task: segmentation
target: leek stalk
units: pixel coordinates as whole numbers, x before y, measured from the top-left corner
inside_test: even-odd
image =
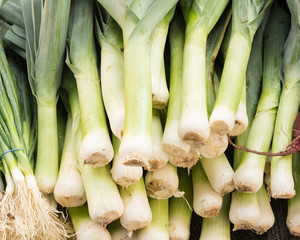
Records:
[[[284,10],[277,6],[271,11],[271,13],[266,28],[264,46],[264,65],[263,84],[261,96],[257,108],[256,114],[249,131],[246,146],[247,148],[265,152],[269,150],[271,144],[279,101],[281,89],[280,77],[281,73],[281,61],[282,63],[281,53],[283,49],[283,45],[287,35],[288,23],[288,17]],[[251,153],[245,152],[242,156],[241,162],[234,175],[234,181],[235,187],[238,191],[249,192],[257,192],[262,187],[265,164],[267,156],[258,155]]]
[[[169,37],[170,45],[170,57],[171,61],[170,70],[170,96],[169,100],[168,107],[167,117],[162,139],[162,147],[165,152],[172,156],[176,158],[183,158],[189,153],[190,149],[190,145],[184,141],[179,137],[177,129],[178,129],[179,121],[181,113],[181,101],[182,71],[183,54],[184,42],[184,23],[182,17],[176,15],[175,18],[171,24]],[[173,161],[170,157],[170,162],[176,166],[179,166]]]
[[[284,76],[283,89],[280,97],[280,101],[276,118],[275,126],[272,144],[272,152],[278,152],[284,150],[287,145],[289,144],[292,137],[292,132],[294,121],[296,118],[300,104],[300,58],[299,51],[300,43],[299,45],[300,37],[300,20],[298,16],[298,12],[300,7],[300,3],[298,1],[287,1],[291,14],[291,28],[284,47],[283,70]],[[271,193],[273,198],[291,198],[295,195],[294,184],[292,173],[292,155],[286,155],[288,156],[272,157],[271,162],[271,174],[270,185]]]
[[[111,240],[111,238],[110,234],[106,228],[105,228],[100,224],[96,222],[93,222],[89,215],[88,208],[88,207],[85,203],[83,206],[79,207],[72,207],[68,208],[68,212],[70,216],[73,225],[76,232],[76,239],[81,240],[91,239],[96,240]]]
[[[129,232],[131,232],[138,229],[143,228],[150,224],[152,217],[152,215],[144,183],[144,179],[142,178],[136,183],[131,185],[127,188],[120,187],[119,189],[124,205],[124,211],[120,219],[121,225]]]
[[[204,218],[203,220],[200,238],[199,240],[207,240],[214,239],[225,240],[229,240],[231,239],[230,234],[230,223],[228,214],[229,212],[230,199],[230,195],[228,194],[223,197],[223,204],[219,215],[213,218]]]
[[[185,140],[191,141],[198,146],[205,145],[210,134],[210,132],[207,112],[206,93],[206,70],[205,66],[206,58],[206,54],[207,36],[217,22],[229,1],[227,0],[223,0],[221,1],[193,1],[188,12],[186,23],[186,32],[183,59],[183,74],[182,97],[182,108],[178,132],[180,137]]]
[[[78,91],[81,115],[81,119],[83,139],[80,149],[80,155],[85,164],[95,167],[103,166],[112,160],[114,154],[107,127],[105,113],[101,95],[98,68],[97,67],[97,58],[93,30],[93,24],[94,20],[93,15],[93,1],[77,0],[73,2],[73,19],[70,45],[69,58],[66,60],[68,65],[75,75]]]
[[[141,1],[138,0],[130,2],[103,0],[98,0],[102,5],[117,22],[121,27],[123,31],[124,47],[124,59],[125,103],[125,115],[124,132],[119,151],[120,156],[124,164],[131,165],[148,167],[148,161],[151,156],[152,151],[151,144],[151,120],[152,112],[151,79],[150,50],[150,41],[149,37],[157,26],[176,3],[178,0],[170,0],[166,1],[162,0],[151,1],[153,0]]]
[[[72,113],[73,123],[73,138],[75,138],[75,143],[77,154],[78,162],[77,166],[81,173],[83,185],[85,190],[88,206],[89,214],[93,221],[99,222],[105,225],[120,217],[123,212],[124,208],[117,186],[110,173],[110,165],[108,164],[103,167],[97,167],[95,168],[88,165],[83,165],[83,161],[80,157],[80,148],[82,141],[82,133],[80,116],[81,116],[79,99],[77,91],[76,83],[74,78],[64,78],[64,87],[66,91],[70,108]]]
[[[218,215],[222,206],[222,202],[223,202],[222,196],[213,189],[208,180],[206,175],[200,162],[199,162],[193,167],[192,171],[193,189],[193,208],[196,213],[201,216],[210,218]]]
[[[230,133],[234,127],[235,117],[241,97],[242,89],[251,50],[251,46],[255,33],[259,27],[272,3],[272,0],[262,0],[255,2],[241,1],[232,1],[232,23],[230,40],[220,83],[220,85],[213,111],[210,117],[210,129],[218,134],[223,135]]]
[[[291,199],[288,200],[288,213],[287,215],[286,224],[291,234],[295,236],[300,236],[300,194],[295,194],[297,195]],[[300,154],[298,153],[294,153],[293,156],[293,173],[295,184],[296,192],[298,193],[300,190],[300,186],[299,182],[300,178],[300,164],[299,166],[300,160]]]
[[[150,39],[151,51],[150,49],[151,67],[151,76],[152,98],[152,107],[155,108],[160,109],[164,108],[167,104],[169,97],[169,93],[167,85],[166,78],[164,63],[164,49],[168,32],[169,24],[173,17],[175,12],[175,7],[173,7],[157,26],[151,35]]]
[[[169,198],[174,195],[175,196],[182,194],[178,191],[179,181],[177,173],[177,167],[173,166],[173,165],[169,163],[163,168],[159,169],[155,171],[148,171],[145,177],[145,184],[148,196],[152,198],[161,199]]]

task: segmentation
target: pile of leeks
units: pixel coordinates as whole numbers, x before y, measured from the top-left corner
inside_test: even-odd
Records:
[[[229,135],[236,145],[260,152],[281,152],[292,142],[293,126],[300,106],[300,1],[287,0],[287,4],[271,0],[246,1],[240,0],[85,0],[9,0],[0,2],[0,168],[1,172],[0,239],[183,239],[190,239],[192,211],[203,218],[200,239],[230,239],[231,230],[248,229],[260,234],[267,232],[273,225],[275,220],[269,197],[289,199],[287,225],[292,235],[300,235],[299,173],[299,152],[283,156],[269,157],[228,147]]]

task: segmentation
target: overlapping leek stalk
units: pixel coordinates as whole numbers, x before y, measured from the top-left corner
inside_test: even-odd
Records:
[[[94,167],[87,165],[83,165],[83,161],[80,158],[80,148],[82,141],[81,116],[79,99],[77,91],[76,82],[74,78],[64,78],[64,87],[66,91],[70,107],[72,114],[73,124],[72,128],[73,132],[73,138],[75,138],[75,145],[77,153],[78,162],[77,166],[81,173],[83,185],[85,190],[88,206],[89,214],[93,221],[97,221],[105,225],[119,218],[123,212],[124,208],[117,186],[110,173],[110,165],[108,164],[103,167]]]
[[[283,48],[284,42],[286,38],[288,29],[288,17],[284,10],[277,6],[272,11],[267,24],[266,28],[264,44],[264,68],[262,92],[257,108],[255,117],[250,128],[247,140],[246,147],[253,150],[267,152],[269,149],[271,144],[279,101],[281,89],[281,67],[282,59],[281,55]],[[257,192],[262,187],[263,181],[265,164],[267,156],[253,154],[244,152],[242,156],[241,162],[234,175],[234,181],[235,187],[238,191],[247,192]]]
[[[182,107],[180,120],[178,130],[179,135],[182,139],[190,141],[194,145],[198,146],[205,145],[210,135],[210,131],[207,112],[206,93],[206,54],[207,36],[217,22],[228,3],[228,0],[216,1],[208,1],[195,0],[191,4],[189,9],[184,9],[184,11],[188,11],[186,21],[186,31],[183,58],[183,73],[182,96]]]
[[[92,220],[89,215],[88,208],[87,204],[85,204],[79,207],[72,207],[68,208],[68,212],[75,230],[76,232],[76,239],[81,240],[93,239],[94,240],[111,240],[111,238],[110,234],[107,229],[100,224],[96,222],[92,221]]]
[[[223,197],[223,204],[219,215],[215,217],[211,218],[204,218],[203,220],[200,238],[199,240],[207,240],[214,239],[225,240],[229,240],[231,239],[230,235],[230,223],[228,213],[229,215],[230,195],[228,194]]]
[[[40,191],[44,193],[51,193],[54,189],[58,174],[58,148],[57,125],[56,109],[57,95],[57,91],[60,85],[61,76],[64,58],[64,51],[66,42],[67,30],[67,24],[69,16],[70,5],[70,1],[45,1],[45,3],[39,0],[20,0],[26,33],[26,54],[28,75],[33,94],[36,96],[38,107],[38,136],[37,159],[35,174]]]
[[[193,195],[192,180],[191,176],[188,175],[188,171],[182,168],[178,168],[179,182],[179,187],[184,193],[184,197],[178,198],[174,197],[170,198],[169,203],[169,235],[171,240],[188,240],[190,236],[190,229],[192,214],[192,210],[189,208],[192,204]]]
[[[85,164],[88,164],[94,167],[104,166],[105,165],[112,160],[114,154],[107,127],[106,118],[102,101],[97,63],[97,58],[93,30],[94,23],[93,10],[93,1],[74,0],[72,5],[73,9],[73,16],[72,29],[70,38],[69,55],[67,59],[67,64],[73,72],[75,76],[77,85],[80,105],[83,140],[80,149],[80,155]]]
[[[137,0],[133,1],[122,1],[98,0],[101,4],[117,22],[121,27],[123,31],[124,47],[124,57],[125,105],[125,118],[123,138],[120,146],[119,153],[123,163],[129,165],[148,166],[148,161],[151,156],[152,150],[151,145],[151,127],[152,105],[151,76],[150,49],[150,36],[157,26],[171,9],[176,4],[177,0],[158,0],[154,1],[150,0],[144,1]]]
[[[214,132],[223,135],[230,133],[234,127],[236,114],[240,102],[243,84],[250,55],[253,38],[256,32],[268,11],[272,3],[272,0],[262,0],[254,2],[238,0],[232,2],[232,23],[230,40],[220,83],[220,85],[213,111],[210,117],[210,129]]]
[[[272,144],[272,152],[278,152],[284,150],[290,142],[292,138],[292,132],[294,121],[299,110],[300,100],[300,57],[299,52],[300,44],[300,22],[299,15],[300,1],[292,1],[288,0],[287,2],[291,13],[291,28],[284,47],[283,70],[284,78],[283,85],[283,89],[281,94],[280,101],[276,118],[275,126]],[[292,173],[292,155],[286,155],[288,156],[272,157],[271,162],[271,175],[270,184],[271,194],[273,198],[291,198],[295,195],[294,184]]]
[[[167,117],[162,140],[162,146],[163,150],[171,156],[169,160],[173,165],[178,166],[183,166],[186,164],[182,160],[187,156],[190,150],[190,145],[183,141],[179,136],[177,131],[179,123],[181,112],[181,101],[182,71],[183,56],[184,40],[184,24],[183,20],[181,16],[176,16],[172,23],[170,29],[169,39],[170,43],[170,96],[169,100]],[[174,161],[172,160],[179,159],[179,162]]]

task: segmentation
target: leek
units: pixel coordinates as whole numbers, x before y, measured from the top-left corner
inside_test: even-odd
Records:
[[[93,222],[89,215],[88,210],[88,208],[86,204],[82,205],[84,206],[78,207],[72,207],[68,208],[68,212],[70,216],[73,225],[76,232],[76,239],[79,240],[84,240],[88,239],[93,240],[111,240],[111,238],[110,234],[106,228],[105,228],[100,224],[96,222]]]
[[[270,200],[270,199],[266,190],[266,189],[265,185],[263,185],[257,194],[258,194],[258,199],[260,211],[260,218],[258,222],[254,228],[253,229],[256,233],[260,235],[266,232],[273,226],[275,221],[275,217],[271,207]]]
[[[165,70],[164,65],[164,49],[168,31],[169,24],[173,17],[175,12],[175,7],[173,7],[157,26],[151,35],[150,40],[150,48],[151,76],[152,98],[152,107],[155,108],[160,109],[164,108],[167,104],[169,96],[169,92],[167,86]]]
[[[121,225],[129,232],[131,232],[138,229],[143,228],[150,224],[152,217],[152,215],[145,187],[143,177],[136,183],[131,185],[127,188],[120,187],[120,192],[124,205],[124,211],[120,219]]]
[[[64,147],[60,167],[58,179],[54,191],[54,195],[55,199],[61,206],[66,207],[73,207],[82,206],[86,202],[86,198],[81,177],[81,175],[76,166],[77,157],[75,147],[75,139],[72,135],[72,118],[70,115],[67,122],[66,133]]]
[[[250,128],[247,140],[246,147],[253,150],[265,152],[269,150],[272,140],[275,122],[281,89],[280,77],[281,73],[281,54],[284,42],[287,36],[288,22],[288,16],[281,7],[276,6],[271,12],[266,28],[264,46],[264,65],[263,84],[261,96],[257,108],[255,117]],[[234,181],[235,187],[238,191],[249,192],[257,192],[262,187],[265,164],[267,156],[258,155],[251,153],[245,152],[242,157],[241,162],[234,175]]]
[[[26,227],[14,225],[20,229],[14,229],[17,235],[21,234],[21,238],[28,237],[32,238],[37,235],[44,238],[51,237],[58,239],[65,239],[67,235],[64,224],[60,222],[56,215],[57,211],[50,206],[42,197],[41,193],[39,192],[36,179],[34,175],[31,163],[32,155],[35,147],[34,138],[35,121],[28,110],[30,106],[34,108],[34,102],[30,97],[26,98],[28,91],[28,85],[25,78],[20,76],[14,79],[8,64],[4,50],[0,54],[1,62],[0,71],[1,75],[0,80],[0,97],[2,103],[0,107],[0,116],[1,151],[8,151],[17,148],[22,149],[5,154],[4,158],[12,177],[15,187],[14,193],[16,197],[14,203],[16,211],[20,214],[20,221],[24,223]],[[1,40],[0,45],[3,48]],[[54,232],[50,231],[52,228]],[[36,216],[34,219],[32,216]]]
[[[300,236],[300,194],[296,194],[295,197],[292,198],[288,200],[288,211],[287,215],[286,224],[291,234],[295,236]],[[293,156],[293,173],[295,184],[296,192],[299,193],[300,189],[300,183],[299,185],[300,175],[300,170],[299,166],[300,154],[298,153],[294,153]]]
[[[263,69],[263,56],[262,52],[263,46],[263,35],[264,31],[267,21],[265,20],[262,24],[254,38],[252,46],[252,50],[250,56],[249,62],[247,67],[246,80],[247,90],[246,95],[248,123],[248,126],[244,132],[240,135],[236,137],[235,143],[240,146],[244,146],[246,143],[250,128],[255,115],[260,95],[260,91],[262,80],[263,72],[262,67]],[[242,159],[243,151],[234,148],[234,155],[233,168],[237,169],[239,162],[238,160]]]
[[[181,101],[182,71],[183,54],[184,42],[184,25],[183,21],[180,16],[175,16],[175,18],[171,24],[169,37],[170,47],[170,59],[171,63],[170,68],[170,95],[168,107],[167,117],[162,139],[162,147],[164,151],[175,158],[179,158],[180,159],[184,157],[189,153],[190,149],[190,145],[183,141],[179,136],[177,131],[181,112]],[[174,158],[170,158],[170,162],[176,166],[180,166],[175,163],[172,159]]]
[[[193,167],[192,171],[193,189],[193,208],[195,212],[199,215],[203,217],[208,217],[208,218],[217,216],[219,213],[222,206],[222,200],[223,202],[222,196],[215,191],[213,189],[208,180],[206,175],[200,162],[199,162]]]
[[[256,227],[260,219],[260,209],[257,194],[255,193],[242,193],[235,191],[232,194],[231,202],[230,206],[229,215],[230,220],[234,225],[234,226],[233,230],[248,229],[252,229]]]
[[[206,95],[206,67],[205,69],[206,54],[207,36],[217,22],[229,1],[228,0],[216,1],[196,0],[191,4],[186,21],[186,32],[183,59],[183,73],[182,96],[182,107],[180,121],[178,131],[180,137],[185,140],[191,141],[198,146],[205,145],[210,134],[210,132],[207,112]]]
[[[247,89],[247,104],[248,126],[246,130],[240,135],[236,139],[236,143],[240,145],[245,145],[246,143],[249,131],[251,125],[256,111],[257,103],[259,99],[262,75],[262,49],[263,35],[266,21],[265,19],[254,38],[252,45],[252,49],[247,69],[246,79]],[[245,193],[236,191],[232,193],[229,216],[231,221],[234,225],[234,230],[241,229],[252,229],[258,226],[260,218],[260,207],[258,201],[258,193]],[[238,168],[243,154],[243,152],[237,149],[234,149],[233,164],[234,171]]]
[[[229,5],[227,7],[217,23],[208,36],[206,50],[206,66],[205,64],[206,72],[206,86],[207,104],[207,108],[208,116],[211,114],[215,100],[215,96],[218,92],[214,90],[215,83],[219,81],[217,76],[214,73],[214,63],[219,51],[223,39],[225,34],[225,31],[229,23],[231,15],[231,9]],[[221,155],[226,149],[228,145],[228,141],[227,137],[223,135],[223,136],[210,132],[210,135],[205,145],[199,147],[200,153],[203,157],[210,158],[217,157]]]
[[[106,22],[102,19],[101,24],[102,22],[103,34],[98,23],[97,26],[98,40],[100,41],[101,49],[101,89],[103,97],[104,106],[109,120],[111,129],[115,136],[117,136],[121,141],[123,134],[124,128],[125,106],[124,78],[124,67],[123,44],[122,32],[121,29],[115,21],[110,17]]]
[[[170,198],[172,196],[180,196],[181,194],[178,189],[179,183],[179,181],[177,173],[177,167],[173,166],[173,165],[169,163],[163,168],[159,169],[155,171],[148,171],[146,175],[145,176],[145,184],[148,196],[153,198],[160,199]]]
[[[56,111],[57,91],[60,84],[60,80],[63,66],[64,50],[66,41],[67,29],[67,24],[69,16],[70,5],[70,1],[45,1],[44,5],[40,0],[30,1],[32,0],[20,0],[24,21],[26,33],[26,52],[28,75],[30,83],[33,93],[36,97],[38,105],[38,137],[37,160],[35,172],[36,177],[39,188],[43,193],[49,193],[53,192],[57,178],[58,172],[58,148],[57,125]]]
[[[300,101],[300,57],[299,53],[300,41],[300,27],[299,29],[300,22],[299,15],[300,1],[292,1],[288,0],[287,2],[291,13],[291,28],[284,47],[283,70],[284,77],[283,88],[281,95],[276,119],[272,145],[272,152],[276,152],[284,150],[289,143],[292,136],[293,123],[296,118],[299,109]],[[271,193],[273,198],[292,198],[295,194],[293,177],[292,176],[292,155],[286,155],[288,156],[272,157],[271,162],[271,174],[270,185]]]
[[[232,2],[232,23],[230,40],[220,83],[219,89],[213,111],[210,117],[210,129],[214,132],[223,135],[230,133],[234,127],[235,117],[241,97],[242,89],[244,82],[244,77],[246,73],[247,65],[249,60],[253,38],[256,32],[268,11],[272,3],[272,0],[262,0],[254,2],[237,0]]]
[[[229,240],[231,239],[230,234],[230,223],[228,215],[229,211],[230,199],[230,195],[228,194],[223,197],[223,204],[219,215],[213,218],[203,218],[201,233],[199,240],[208,240],[212,239],[225,240]]]
[[[73,138],[75,138],[75,143],[78,162],[77,166],[81,173],[83,185],[85,190],[88,206],[89,214],[93,221],[99,222],[105,225],[120,217],[123,212],[124,208],[117,186],[110,173],[110,164],[105,165],[107,166],[95,168],[88,165],[83,165],[83,161],[80,157],[80,148],[82,141],[82,133],[80,116],[81,116],[79,99],[77,91],[76,83],[74,78],[64,78],[64,87],[66,91],[70,108],[72,113],[73,123],[72,129],[73,133]]]
[[[150,47],[150,36],[153,31],[175,4],[179,0],[152,0],[142,1],[138,0],[132,1],[122,1],[98,0],[100,3],[116,21],[121,27],[123,31],[124,47],[124,59],[125,103],[125,113],[124,132],[119,151],[120,156],[124,164],[131,165],[148,166],[148,161],[151,156],[152,151],[151,142],[151,117],[152,113],[151,80]]]
[[[95,167],[103,166],[112,160],[114,154],[107,127],[106,118],[102,101],[97,64],[97,59],[93,31],[93,1],[77,0],[73,2],[73,17],[69,56],[67,59],[67,64],[73,72],[75,76],[78,89],[80,107],[82,122],[81,120],[83,138],[80,150],[80,155],[85,164]]]

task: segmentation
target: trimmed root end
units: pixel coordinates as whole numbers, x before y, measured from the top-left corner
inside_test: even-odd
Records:
[[[185,134],[183,138],[184,141],[191,141],[195,143],[195,145],[199,147],[205,145],[207,141],[207,138],[201,134],[200,133],[192,132],[189,132],[185,133]]]
[[[215,217],[219,215],[221,209],[218,207],[210,207],[212,208],[204,209],[198,214],[202,217],[208,218],[212,218]]]
[[[291,192],[283,192],[271,193],[272,198],[277,199],[289,199],[294,197],[296,193],[295,192],[295,191]]]
[[[208,158],[215,158],[219,156],[224,153],[228,146],[228,139],[226,135],[220,135],[213,133],[212,132],[210,136],[208,139],[207,144],[200,148],[200,153],[203,157]]]
[[[300,233],[299,226],[298,226],[294,229],[295,228],[288,229],[290,230],[290,234],[294,236],[300,237]]]
[[[232,180],[230,183],[229,181],[226,185],[225,183],[224,186],[219,190],[221,191],[215,191],[217,192],[222,196],[223,196],[233,191],[234,191],[235,188]]]
[[[150,223],[150,221],[141,221],[135,220],[133,221],[132,221],[124,226],[123,227],[128,231],[130,232],[128,233],[131,233],[132,236],[132,231],[140,229],[145,227],[149,225]]]
[[[300,224],[295,223],[293,224],[292,225],[291,221],[287,220],[286,224],[289,230],[291,235],[295,236],[300,237]]]
[[[249,193],[253,193],[257,192],[254,186],[242,184],[238,185],[234,185],[236,190],[240,192]]]
[[[92,167],[98,167],[105,166],[106,164],[110,162],[110,161],[111,160],[107,159],[106,155],[102,154],[98,152],[91,154],[89,157],[84,160],[84,165],[86,164],[91,166]]]
[[[234,126],[233,130],[229,133],[231,137],[232,136],[237,136],[243,133],[247,127],[248,126],[248,122],[244,122],[240,120],[235,120]]]
[[[153,171],[158,170],[164,168],[166,166],[167,162],[162,159],[157,159],[153,158],[149,160],[149,169],[144,168],[146,169],[144,170]]]
[[[127,187],[126,188],[131,185],[138,182],[140,180],[136,178],[123,177],[121,178],[115,179],[115,182],[119,185],[123,187]]]
[[[184,151],[185,150],[181,148],[174,145],[170,144],[163,143],[162,146],[163,150],[170,155],[178,158],[183,158],[187,156],[188,152]]]
[[[86,201],[86,197],[84,194],[83,196],[77,195],[70,195],[72,194],[66,195],[67,194],[60,196],[55,196],[55,199],[61,206],[66,207],[78,207],[83,205]],[[50,204],[53,202],[49,201],[47,202]]]
[[[163,109],[167,104],[168,103],[164,101],[154,100],[153,98],[152,105],[154,106],[151,106],[155,109]]]
[[[147,195],[153,198],[158,199],[163,199],[168,198],[172,196],[174,191],[171,185],[161,180],[151,180],[146,186],[147,191]]]
[[[122,163],[127,166],[133,166],[149,168],[148,164],[148,160],[140,154],[134,153],[130,153],[132,154],[126,154],[122,159]]]
[[[189,170],[198,162],[199,158],[199,157],[198,153],[191,151],[186,157],[182,158],[171,157],[169,158],[169,162],[175,166],[179,167],[188,168]]]
[[[234,224],[234,226],[233,231],[240,230],[251,230],[255,227],[256,223],[257,222],[245,221],[247,220],[243,221],[242,221],[236,224]]]
[[[221,120],[216,120],[218,121],[214,121],[210,126],[211,131],[212,131],[217,134],[222,135],[228,135],[226,134],[230,133],[231,129],[230,127],[225,121]]]
[[[268,225],[260,225],[253,229],[257,235],[261,235],[268,231],[272,226]],[[299,233],[300,235],[300,232]]]
[[[108,212],[107,212],[100,217],[98,217],[92,220],[96,221],[94,222],[99,222],[101,224],[105,227],[110,223],[115,220],[119,218],[120,217],[120,213],[118,211],[112,210]]]

